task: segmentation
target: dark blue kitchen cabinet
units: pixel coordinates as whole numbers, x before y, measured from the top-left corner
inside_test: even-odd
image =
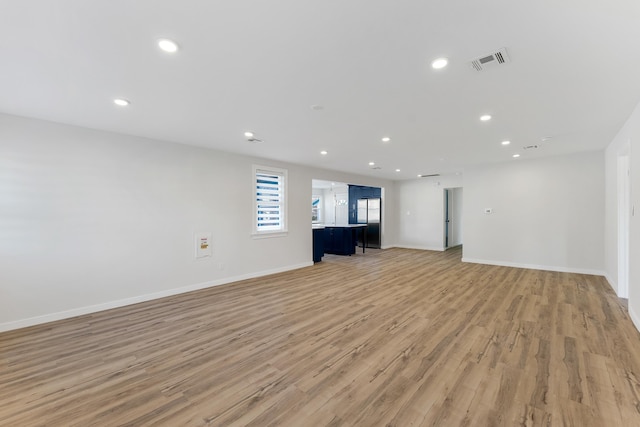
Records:
[[[313,237],[313,262],[315,263],[321,261],[323,257],[325,252],[324,247],[324,228],[313,228],[312,232],[313,234],[312,239]]]
[[[341,255],[350,255],[355,254],[355,248],[356,242],[355,242],[352,229],[347,227],[333,227],[327,226],[324,230],[324,252],[327,253]]]

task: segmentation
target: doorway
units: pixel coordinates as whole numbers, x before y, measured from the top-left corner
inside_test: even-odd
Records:
[[[462,245],[462,187],[444,189],[444,246],[445,250],[451,248]]]

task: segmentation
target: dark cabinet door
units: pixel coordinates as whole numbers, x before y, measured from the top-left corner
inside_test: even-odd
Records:
[[[324,254],[324,229],[312,229],[313,237],[313,262],[320,262]]]
[[[325,228],[324,231],[324,251],[327,253],[335,253],[334,244],[334,229],[332,228]]]
[[[327,227],[324,231],[324,252],[339,255],[350,255],[355,253],[355,242],[353,238],[353,231],[351,228],[335,227]]]
[[[338,254],[345,255],[350,255],[355,253],[354,247],[355,245],[353,241],[352,234],[352,229],[348,228],[343,228],[335,230],[338,232],[336,236],[340,236],[335,239],[336,250]]]

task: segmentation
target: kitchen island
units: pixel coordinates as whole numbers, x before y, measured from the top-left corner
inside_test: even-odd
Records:
[[[313,224],[312,227],[313,254],[313,262],[316,263],[321,261],[325,253],[324,248],[324,225],[317,224]]]
[[[324,252],[327,253],[341,255],[350,255],[355,254],[355,249],[357,245],[357,233],[362,232],[363,242],[362,252],[365,253],[366,241],[366,234],[367,224],[351,224],[329,225],[324,224]]]

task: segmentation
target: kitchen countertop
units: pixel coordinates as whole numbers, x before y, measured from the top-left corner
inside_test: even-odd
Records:
[[[366,224],[326,224],[322,226],[326,228],[352,228],[365,227],[368,225]]]

